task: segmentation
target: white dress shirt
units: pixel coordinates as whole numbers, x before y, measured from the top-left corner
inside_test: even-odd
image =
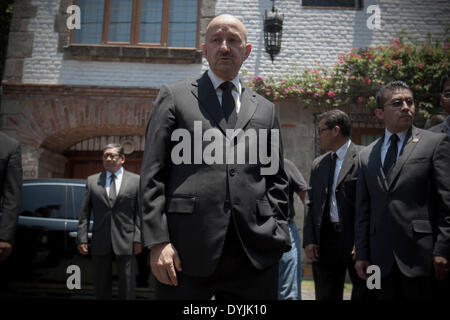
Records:
[[[381,158],[382,166],[384,165],[384,161],[389,147],[390,145],[390,138],[392,134],[389,130],[385,129],[385,136],[383,144],[381,150]],[[397,142],[398,153],[397,154],[397,160],[401,151],[408,129],[404,131],[397,133],[397,135],[399,139]]]
[[[334,173],[333,183],[330,201],[330,216],[331,222],[339,222],[339,217],[336,196],[336,186],[338,178],[342,165],[344,159],[348,149],[351,143],[350,139],[340,147],[335,153],[337,157],[336,160],[336,165]]]
[[[241,106],[241,96],[242,88],[241,84],[239,80],[239,76],[236,76],[233,80],[229,81],[234,84],[234,88],[232,90],[232,94],[235,101],[236,114],[238,114]],[[222,94],[223,92],[220,86],[225,81],[215,75],[211,69],[208,70],[208,75],[216,91],[216,92],[220,105],[222,104]]]
[[[116,195],[120,193],[119,192],[123,175],[123,167],[119,167],[121,168],[114,173],[116,177],[115,180],[116,191]],[[111,172],[107,171],[106,179],[106,183],[105,186],[108,197],[109,197],[110,188],[111,180]]]

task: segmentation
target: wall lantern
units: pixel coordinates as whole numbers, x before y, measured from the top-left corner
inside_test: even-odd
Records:
[[[264,37],[265,49],[270,56],[273,64],[274,56],[279,53],[281,48],[282,32],[282,27],[284,15],[279,15],[275,7],[275,0],[270,0],[273,1],[272,11],[268,13],[265,9],[264,30]]]

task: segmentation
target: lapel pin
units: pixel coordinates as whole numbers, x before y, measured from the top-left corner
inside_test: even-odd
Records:
[[[412,141],[414,143],[416,143],[420,140],[418,138],[414,138]]]

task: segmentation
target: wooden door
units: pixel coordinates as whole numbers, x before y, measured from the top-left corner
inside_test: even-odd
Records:
[[[89,176],[96,173],[100,172],[104,170],[103,165],[101,158],[101,152],[76,152],[72,151],[65,154],[69,161],[66,163],[65,178],[85,179]],[[142,152],[135,152],[130,155],[125,157],[124,168],[129,171],[138,174],[140,173],[141,164],[142,160]]]

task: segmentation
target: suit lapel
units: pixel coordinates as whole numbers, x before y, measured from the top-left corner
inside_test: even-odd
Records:
[[[355,163],[355,157],[357,156],[355,148],[353,143],[351,143],[347,151],[345,156],[339,173],[337,182],[336,187],[340,185],[340,184],[344,179],[347,174],[353,167]]]
[[[323,188],[321,188],[322,192],[323,201],[321,201],[322,206],[321,211],[322,215],[324,210],[328,194],[328,182],[330,173],[331,165],[331,159],[330,152],[328,152],[323,160],[323,163],[320,168],[320,172],[321,186],[323,186]]]
[[[388,190],[388,184],[382,168],[381,156],[381,152],[382,146],[384,142],[385,137],[385,133],[384,135],[380,137],[377,142],[374,146],[372,152],[370,153],[370,157],[369,164],[370,168],[369,171],[375,173],[376,173],[377,179],[379,183],[383,186],[386,191]]]
[[[390,188],[393,182],[396,178],[400,172],[404,165],[417,145],[417,143],[420,139],[420,133],[415,127],[411,127],[408,131],[401,151],[399,156],[391,171],[388,176],[388,188]]]
[[[126,190],[128,182],[128,173],[124,168],[123,170],[122,179],[119,191],[117,195],[115,203],[116,203],[119,201],[119,197],[121,197],[121,196]]]
[[[98,184],[100,191],[101,197],[102,195],[103,200],[106,204],[110,205],[108,196],[106,190],[106,171],[104,171],[99,175]]]
[[[218,126],[225,136],[226,132],[227,124],[220,104],[218,100],[216,92],[210,79],[206,71],[201,78],[193,82],[192,85],[193,86],[192,91],[193,95],[198,99],[200,103],[202,108],[207,112]]]
[[[257,96],[252,92],[245,86],[241,83],[242,86],[241,101],[240,111],[239,111],[235,129],[243,129],[252,117],[255,112],[257,107],[257,103],[255,97]]]

